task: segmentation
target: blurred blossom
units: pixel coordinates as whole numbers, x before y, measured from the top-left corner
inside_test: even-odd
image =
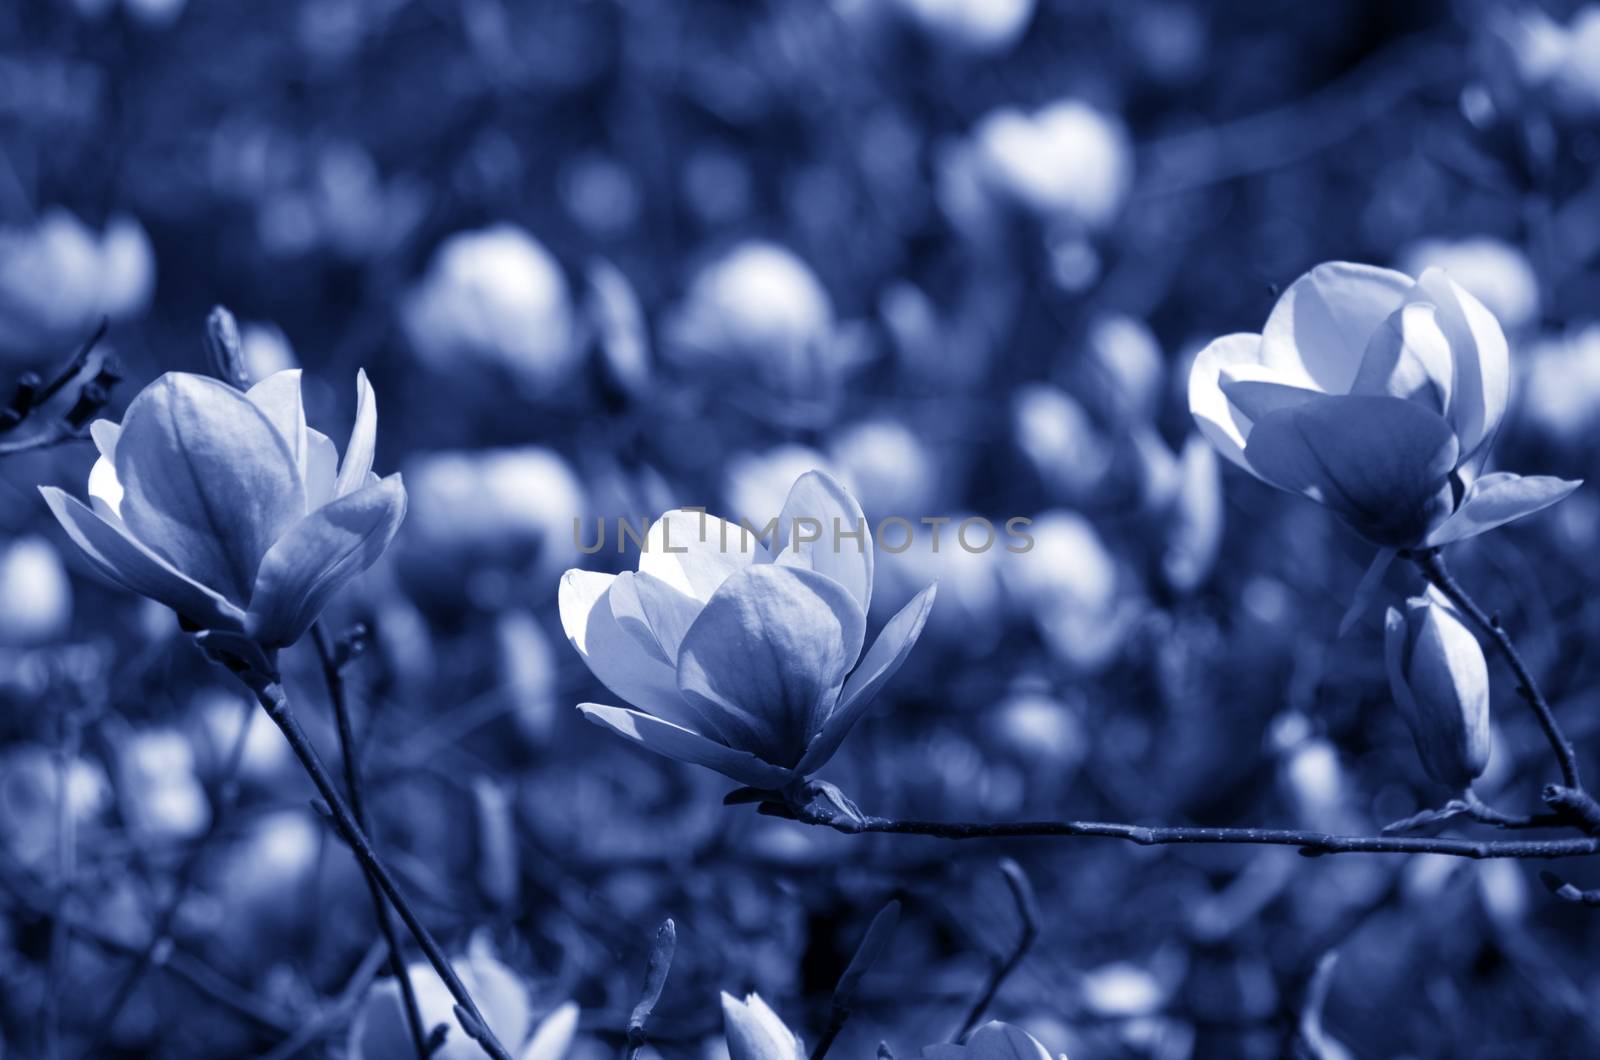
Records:
[[[1048,384],[1036,383],[1019,387],[1012,398],[1012,415],[1017,444],[1053,495],[1069,502],[1080,503],[1091,498],[1101,487],[1112,468],[1113,454],[1111,446],[1080,403],[1065,391]]]
[[[1492,9],[1486,23],[1489,89],[1515,117],[1524,95],[1539,99],[1578,119],[1588,119],[1600,111],[1600,5],[1590,3],[1579,7],[1565,26],[1559,23],[1534,4],[1510,4]]]
[[[184,10],[187,0],[122,0],[124,7],[130,16],[148,28],[161,29],[169,26],[177,20]],[[117,0],[72,0],[73,5],[81,16],[88,19],[99,19],[104,17],[116,6]]]
[[[219,776],[225,768],[239,737],[241,725],[247,725],[238,770],[240,779],[264,783],[277,775],[290,761],[290,749],[282,734],[255,702],[230,691],[210,687],[195,697],[194,708],[205,731],[208,771]]]
[[[918,436],[902,421],[887,416],[854,424],[836,433],[830,446],[831,464],[856,496],[862,499],[864,510],[869,519],[876,521],[892,515],[916,519],[934,507],[939,477],[937,462]]]
[[[583,155],[572,160],[563,171],[562,194],[568,212],[589,231],[602,238],[614,238],[628,231],[636,222],[641,207],[641,191],[633,175],[626,167],[607,157],[596,155]]]
[[[497,366],[507,371],[531,397],[544,397],[556,389],[579,369],[583,351],[564,273],[550,253],[525,230],[504,222],[485,229],[458,233],[445,240],[436,251],[425,277],[407,294],[402,316],[406,332],[421,362],[441,375],[469,372],[475,363]]]
[[[58,550],[44,538],[27,535],[0,544],[0,646],[38,644],[65,635],[72,621],[73,599],[70,583]]]
[[[636,572],[611,575],[571,569],[561,580],[559,606],[567,636],[597,678],[634,709],[590,703],[579,705],[588,719],[665,756],[713,768],[749,786],[779,791],[826,764],[919,638],[935,595],[931,584],[896,614],[863,653],[876,550],[861,507],[833,478],[811,471],[795,481],[768,545],[736,523],[685,510],[669,511],[651,527]]]
[[[1600,324],[1592,324],[1574,332],[1545,339],[1535,346],[1528,360],[1526,382],[1521,403],[1522,418],[1542,434],[1566,445],[1576,446],[1590,442],[1600,418]]]
[[[316,817],[304,809],[281,809],[264,813],[250,820],[243,837],[231,845],[221,876],[220,889],[234,915],[241,918],[260,916],[276,917],[293,916],[295,903],[287,897],[299,893],[316,870],[322,854],[324,832]]]
[[[953,49],[986,55],[1007,51],[1025,33],[1034,12],[1035,0],[890,0],[900,13],[929,36]]]
[[[778,446],[760,453],[741,452],[730,457],[726,466],[723,494],[734,520],[746,520],[758,529],[781,510],[796,480],[814,469],[835,476],[837,470],[827,456],[809,447],[791,444]]]
[[[486,943],[475,937],[465,960],[455,959],[451,963],[495,1036],[520,1060],[563,1060],[568,1056],[577,1028],[580,1009],[571,1001],[560,1004],[536,1021],[523,980],[491,954]],[[387,976],[370,988],[352,1026],[349,1049],[352,1060],[392,1060],[414,1052],[405,1019],[398,984]],[[425,1028],[443,1024],[450,1029],[443,1046],[431,1055],[437,1060],[473,1060],[483,1055],[481,1048],[462,1031],[454,1016],[455,1002],[433,968],[425,962],[416,962],[407,968]]]
[[[1011,107],[999,108],[983,118],[972,135],[983,182],[995,194],[1043,218],[1073,221],[1092,229],[1102,228],[1113,219],[1128,191],[1132,178],[1132,152],[1124,127],[1118,119],[1077,101],[1065,99],[1028,114]]]
[[[114,215],[98,235],[71,213],[57,206],[46,210],[34,224],[0,227],[0,355],[35,357],[42,353],[54,355],[82,341],[102,314],[118,322],[141,315],[148,306],[154,290],[156,265],[150,241],[139,221],[126,215]]]
[[[76,756],[63,760],[46,746],[23,743],[8,748],[0,760],[0,836],[8,853],[27,866],[38,867],[55,858],[60,840],[58,829],[62,819],[62,793],[66,798],[66,817],[73,826],[84,825],[98,818],[111,803],[111,788],[103,769],[92,759]]]
[[[748,994],[742,1001],[724,992],[721,997],[729,1060],[804,1060],[807,1055],[799,1039],[757,993]]]
[[[990,1021],[974,1031],[964,1044],[936,1044],[925,1047],[921,1053],[923,1060],[1053,1060],[1048,1050],[1036,1039],[1018,1027],[997,1021]]]
[[[1508,330],[1516,331],[1537,320],[1539,309],[1539,291],[1538,280],[1526,256],[1519,248],[1493,237],[1481,236],[1452,241],[1425,238],[1401,252],[1401,271],[1419,276],[1429,269],[1439,268],[1481,301]]]
[[[1024,692],[1011,695],[999,705],[995,713],[996,734],[1001,743],[1018,755],[1046,764],[1054,771],[1075,770],[1088,755],[1089,743],[1083,724],[1071,708],[1056,697],[1036,692]]]
[[[1128,962],[1119,962],[1099,967],[1084,974],[1081,986],[1084,1004],[1100,1017],[1125,1018],[1150,1014],[1160,1010],[1166,1003],[1168,991],[1149,970]]]
[[[444,577],[459,577],[459,565],[486,562],[513,565],[531,564],[539,575],[552,575],[572,562],[577,554],[573,525],[588,513],[584,488],[566,461],[552,450],[530,446],[510,449],[435,452],[414,457],[406,464],[406,475],[416,502],[405,544],[412,565],[431,568],[445,560],[453,561],[432,572]]]
[[[1297,811],[1297,818],[1307,828],[1335,828],[1348,812],[1345,776],[1338,752],[1332,743],[1321,737],[1307,736],[1286,748],[1283,757],[1282,779]]]
[[[776,397],[798,400],[826,400],[833,396],[853,362],[853,352],[836,325],[831,299],[812,269],[785,246],[765,241],[748,241],[735,246],[701,268],[664,324],[664,349],[670,360],[708,382],[737,382],[750,379]]]
[[[1108,315],[1097,318],[1090,326],[1087,337],[1087,348],[1093,363],[1103,376],[1120,410],[1137,419],[1150,420],[1157,414],[1165,391],[1167,374],[1162,350],[1154,335],[1143,321],[1125,315]]]
[[[518,729],[542,744],[548,738],[554,725],[558,671],[553,651],[542,627],[532,613],[514,608],[502,612],[495,618],[495,639],[498,650],[498,687],[510,699]]]
[[[261,380],[277,373],[300,368],[300,362],[285,333],[273,323],[249,322],[241,325],[239,331],[242,360],[251,380]]]
[[[1429,775],[1455,792],[1462,792],[1486,769],[1490,750],[1488,667],[1480,643],[1451,606],[1435,597],[1431,595],[1407,600],[1404,612],[1392,607],[1387,610],[1385,630],[1385,657],[1392,693],[1413,735],[1419,755]]]
[[[1054,510],[1036,516],[1028,530],[1035,544],[1028,551],[1006,556],[1000,561],[1002,577],[1010,594],[1032,618],[1050,651],[1061,661],[1083,671],[1095,672],[1111,662],[1123,645],[1138,605],[1129,598],[1117,561],[1090,523],[1075,511]]]
[[[371,470],[376,434],[376,402],[364,373],[358,372],[356,418],[342,462],[332,440],[306,425],[298,370],[267,377],[244,393],[210,378],[173,371],[152,382],[131,402],[121,424],[99,419],[90,426],[100,457],[88,477],[92,508],[56,487],[40,487],[51,511],[99,575],[131,591],[156,599],[202,630],[241,633],[269,649],[292,644],[313,623],[334,593],[378,558],[394,536],[405,513],[406,494],[398,474],[380,479]]]
[[[896,552],[902,541],[896,528],[886,528],[875,574],[882,584],[882,591],[875,592],[872,606],[874,617],[887,617],[929,583],[939,583],[939,605],[930,612],[925,634],[964,654],[979,658],[992,649],[1001,635],[1000,610],[1000,565],[1010,558],[997,547],[976,552],[948,545],[948,526],[959,527],[972,513],[959,512],[950,514],[945,537],[936,551],[930,532],[913,533],[909,548]]]
[[[1179,593],[1193,592],[1206,580],[1215,564],[1221,547],[1224,524],[1224,508],[1220,470],[1214,449],[1201,435],[1195,434],[1186,440],[1178,461],[1176,486],[1167,515],[1165,544],[1161,559],[1161,571],[1168,584]]]
[[[125,812],[134,828],[147,838],[168,840],[193,838],[205,831],[211,820],[210,802],[197,776],[194,752],[188,740],[177,730],[153,729],[134,733],[121,750],[120,786],[123,792]]]
[[[1267,484],[1308,497],[1330,508],[1362,535],[1382,547],[1437,546],[1468,538],[1555,504],[1580,484],[1544,476],[1523,477],[1504,472],[1478,476],[1506,408],[1509,385],[1508,345],[1498,323],[1475,297],[1441,271],[1431,268],[1417,280],[1391,270],[1338,262],[1319,266],[1297,280],[1278,300],[1261,334],[1239,333],[1216,339],[1197,356],[1190,374],[1189,404],[1200,430],[1230,461]]]

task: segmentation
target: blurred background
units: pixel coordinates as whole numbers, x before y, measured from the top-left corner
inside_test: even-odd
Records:
[[[952,1034],[1021,927],[996,860],[1017,857],[1040,893],[1042,937],[990,1008],[1073,1058],[1279,1057],[1290,1048],[1319,959],[1339,952],[1323,1016],[1329,1057],[1600,1056],[1600,929],[1592,911],[1551,901],[1525,863],[1304,857],[1287,848],[1140,848],[1103,841],[946,844],[902,836],[847,837],[722,806],[723,778],[645,754],[582,721],[572,706],[598,690],[556,622],[554,589],[564,568],[629,569],[629,555],[579,555],[572,526],[694,505],[764,523],[801,471],[832,469],[870,516],[1033,518],[1033,552],[880,551],[876,622],[940,577],[929,633],[826,773],[870,813],[948,819],[1051,817],[1370,830],[1446,798],[1423,774],[1383,679],[1380,608],[1343,639],[1334,634],[1372,550],[1317,509],[1247,480],[1196,440],[1184,395],[1188,358],[1212,336],[1261,327],[1278,289],[1327,258],[1449,271],[1499,316],[1513,344],[1514,406],[1496,462],[1519,472],[1594,478],[1600,405],[1600,7],[1567,3],[872,0],[658,3],[647,0],[26,0],[0,7],[0,398],[25,371],[57,371],[104,317],[122,373],[108,415],[163,370],[204,371],[203,320],[217,302],[237,313],[253,373],[303,365],[312,422],[342,439],[362,366],[380,399],[379,471],[404,471],[411,512],[394,549],[328,617],[371,634],[349,677],[379,843],[511,1043],[578,1008],[575,1060],[617,1055],[657,923],[677,919],[679,954],[650,1028],[656,1057],[722,1058],[717,990],[758,990],[808,1042],[826,1025],[829,993],[875,911],[896,896],[906,911],[833,1056],[909,1055]],[[0,459],[0,1022],[7,1056],[388,1057],[397,1018],[364,887],[278,735],[157,608],[102,586],[71,553],[34,489],[51,482],[81,493],[93,446],[68,440]],[[1594,669],[1600,500],[1591,488],[1538,518],[1456,548],[1456,573],[1511,627],[1589,760],[1600,721]],[[1483,790],[1508,807],[1533,805],[1550,763],[1538,732],[1496,666],[1496,750]],[[314,653],[303,645],[283,660],[303,715],[330,755],[332,727]],[[1420,584],[1397,566],[1391,598]]]

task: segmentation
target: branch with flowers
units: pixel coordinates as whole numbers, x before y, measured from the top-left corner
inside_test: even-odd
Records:
[[[918,820],[866,814],[837,786],[814,778],[911,651],[935,599],[931,584],[887,622],[874,644],[862,651],[874,572],[873,545],[809,540],[794,527],[806,518],[823,527],[860,527],[865,520],[857,500],[821,471],[804,475],[789,494],[771,543],[751,539],[747,528],[692,510],[669,511],[652,529],[635,572],[612,576],[573,569],[563,578],[559,606],[568,637],[595,675],[631,707],[582,703],[586,717],[655,752],[717,770],[743,784],[727,801],[756,804],[761,813],[851,834],[884,833],[963,839],[1036,837],[1117,839],[1140,845],[1235,844],[1292,846],[1309,856],[1349,853],[1438,854],[1467,858],[1555,859],[1600,854],[1600,807],[1580,783],[1575,752],[1509,635],[1447,572],[1440,549],[1547,508],[1577,489],[1577,482],[1483,470],[1507,402],[1508,346],[1496,320],[1474,297],[1437,269],[1416,278],[1369,266],[1333,262],[1312,270],[1283,292],[1261,333],[1226,335],[1199,352],[1190,377],[1189,402],[1199,428],[1224,457],[1266,484],[1320,503],[1379,548],[1351,613],[1370,605],[1391,562],[1404,554],[1433,588],[1386,612],[1384,652],[1393,699],[1412,731],[1423,766],[1454,798],[1375,835],[1342,835],[1302,829],[1186,826],[1067,820],[968,822]],[[1470,622],[1503,653],[1555,753],[1561,781],[1546,788],[1542,812],[1514,816],[1486,805],[1472,789],[1489,758],[1489,685],[1486,659]],[[1458,817],[1500,829],[1559,828],[1578,834],[1547,839],[1393,835]]]
[[[760,813],[850,834],[885,833],[950,839],[1109,838],[1141,845],[1234,844],[1293,847],[1309,856],[1350,853],[1439,854],[1472,859],[1558,859],[1600,855],[1600,807],[1583,786],[1577,753],[1506,629],[1475,602],[1444,565],[1442,549],[1558,503],[1578,482],[1484,471],[1509,385],[1506,343],[1492,315],[1443,273],[1403,274],[1338,262],[1315,269],[1285,291],[1260,334],[1223,336],[1198,354],[1190,380],[1190,407],[1203,433],[1224,456],[1262,482],[1322,504],[1379,550],[1350,612],[1357,617],[1375,600],[1392,560],[1410,559],[1429,588],[1385,612],[1384,661],[1395,705],[1410,727],[1422,766],[1453,798],[1376,834],[1067,820],[973,822],[924,820],[866,814],[838,786],[817,778],[914,649],[937,599],[930,583],[868,638],[876,559],[860,503],[826,472],[810,471],[794,482],[768,539],[696,508],[669,511],[647,531],[637,570],[614,575],[571,569],[559,582],[559,620],[584,663],[625,705],[581,703],[583,716],[648,750],[719,772],[741,784],[725,801],[756,804]],[[239,679],[282,733],[365,876],[405,1004],[408,1049],[427,1056],[439,1035],[423,1018],[387,915],[392,908],[448,993],[457,1026],[488,1056],[512,1056],[371,841],[335,648],[313,632],[336,711],[348,799],[300,724],[279,671],[279,653],[304,638],[334,595],[384,553],[406,513],[401,477],[373,474],[377,403],[364,374],[358,374],[355,422],[344,450],[307,424],[296,370],[247,385],[225,314],[211,320],[211,348],[221,380],[179,372],[164,374],[134,398],[120,424],[100,419],[89,430],[101,456],[89,475],[87,504],[57,488],[41,488],[49,508],[95,570],[110,581],[172,608],[203,651]],[[1502,653],[1554,753],[1559,781],[1545,787],[1543,810],[1518,815],[1487,805],[1473,788],[1489,760],[1489,677],[1479,634]],[[1026,913],[1022,939],[952,1042],[923,1052],[937,1058],[1047,1055],[1037,1041],[1002,1023],[971,1029],[1033,939],[1035,916]],[[799,1060],[801,1043],[759,998],[723,1001],[733,1060]],[[881,916],[837,990],[820,1057],[850,1014],[857,982],[893,925]],[[670,958],[670,942],[660,940],[641,1008],[629,1024],[627,1049],[638,1052]],[[1461,820],[1506,831],[1561,830],[1554,838],[1408,834]],[[1595,896],[1547,872],[1546,884],[1560,900],[1595,906]],[[1031,908],[1028,885],[1008,874],[1019,908]]]

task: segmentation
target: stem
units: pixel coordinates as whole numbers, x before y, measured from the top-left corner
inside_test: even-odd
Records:
[[[996,966],[983,993],[974,1004],[954,1038],[953,1042],[960,1042],[971,1032],[991,1004],[1006,980],[1026,956],[1039,934],[1038,917],[1031,887],[1021,869],[1016,863],[1007,859],[1001,866],[1022,923],[1018,939],[1004,961]]]
[[[1581,791],[1577,758],[1573,746],[1562,731],[1549,704],[1510,638],[1501,626],[1478,606],[1448,571],[1438,550],[1429,550],[1411,554],[1411,558],[1425,578],[1441,592],[1494,642],[1514,672],[1524,699],[1530,704],[1556,757],[1565,788]]]
[[[370,878],[376,882],[402,920],[468,1020],[463,1021],[463,1027],[494,1060],[511,1060],[511,1056],[497,1039],[439,946],[412,908],[388,870],[382,864],[304,731],[293,714],[281,683],[251,673],[241,675],[249,685],[268,715],[281,730],[330,811],[335,825]]]
[[[350,803],[357,825],[370,837],[373,833],[365,805],[341,666],[320,623],[311,630],[336,721],[344,776]],[[427,1030],[423,1024],[413,984],[410,979],[396,930],[378,884],[369,872],[365,877],[377,924],[388,947],[390,971],[399,984],[406,1021],[419,1060],[428,1060]]]
[[[1304,830],[1165,826],[1143,826],[1124,823],[1076,821],[944,822],[869,816],[836,826],[834,820],[801,807],[767,801],[758,807],[760,812],[806,824],[833,827],[848,834],[875,833],[919,835],[952,840],[1041,837],[1094,837],[1120,839],[1142,846],[1190,844],[1214,845],[1227,844],[1293,846],[1306,856],[1350,853],[1441,854],[1478,860],[1496,858],[1547,859],[1600,855],[1600,836],[1553,840],[1475,840],[1440,837],[1374,836],[1341,835]]]

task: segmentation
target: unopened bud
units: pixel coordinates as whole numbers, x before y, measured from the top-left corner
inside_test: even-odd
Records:
[[[1404,612],[1390,607],[1386,617],[1385,655],[1392,692],[1410,728],[1423,764],[1430,776],[1457,792],[1464,789],[1486,769],[1490,750],[1488,670],[1480,643],[1451,607],[1431,597],[1408,599]]]

